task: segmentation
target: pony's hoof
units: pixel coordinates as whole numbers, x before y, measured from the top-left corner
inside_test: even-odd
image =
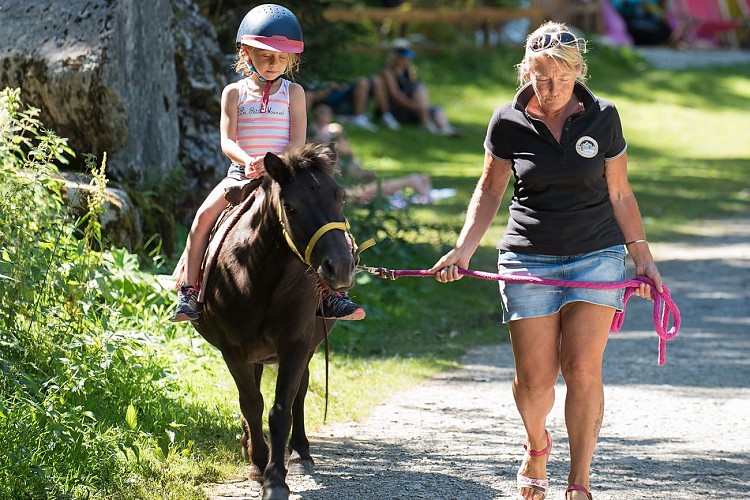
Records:
[[[290,489],[285,485],[282,486],[268,487],[263,488],[262,500],[288,500],[290,495]]]
[[[263,471],[256,465],[252,464],[249,468],[248,475],[249,480],[254,481],[263,482]]]
[[[314,463],[312,459],[307,460],[299,459],[293,461],[290,459],[287,466],[288,471],[288,475],[314,475]]]

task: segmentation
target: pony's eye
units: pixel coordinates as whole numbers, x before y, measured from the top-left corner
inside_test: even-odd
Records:
[[[294,214],[295,211],[294,207],[289,204],[285,202],[284,201],[283,206],[284,210],[287,215],[291,215]]]

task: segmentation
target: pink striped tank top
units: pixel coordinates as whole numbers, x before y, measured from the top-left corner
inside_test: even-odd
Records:
[[[290,105],[289,80],[281,79],[281,84],[278,90],[269,96],[268,107],[266,113],[260,113],[262,92],[254,93],[249,89],[248,84],[249,79],[245,78],[240,87],[238,106],[238,116],[236,138],[238,145],[248,154],[255,159],[263,157],[268,151],[279,155],[290,142]]]

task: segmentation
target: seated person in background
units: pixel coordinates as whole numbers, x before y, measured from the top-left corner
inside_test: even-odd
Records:
[[[308,131],[308,140],[323,143],[333,143],[338,156],[338,165],[345,183],[351,183],[351,185],[344,186],[349,199],[356,202],[368,203],[379,195],[389,198],[398,194],[403,191],[411,191],[411,202],[424,204],[432,202],[432,183],[430,177],[424,174],[415,174],[377,181],[374,171],[364,170],[356,159],[345,136],[344,128],[341,124],[333,122],[333,111],[330,106],[323,104],[317,104],[313,109],[311,114],[312,118]]]
[[[351,116],[351,123],[365,129],[373,132],[377,131],[377,126],[370,121],[366,112],[370,99],[374,97],[377,108],[382,120],[389,129],[396,130],[400,127],[399,123],[388,110],[388,97],[382,80],[379,76],[375,75],[371,77],[361,77],[353,84],[332,83],[319,89],[309,89],[306,93],[308,101],[308,114],[312,107],[318,104],[324,104],[330,107],[337,116]]]
[[[460,134],[450,123],[442,107],[430,104],[429,94],[426,85],[417,77],[415,68],[412,62],[415,57],[415,53],[407,47],[397,47],[391,51],[388,63],[381,69],[381,76],[388,95],[388,107],[385,111],[390,111],[399,122],[410,122],[419,124],[433,134],[449,136],[459,136]]]
[[[667,20],[665,10],[661,0],[613,0],[612,4],[622,16],[628,31],[636,45],[661,45],[670,41],[672,30]]]
[[[339,123],[333,122],[333,110],[328,104],[316,104],[310,113],[311,119],[308,128],[308,139],[315,142],[334,144],[337,157],[337,165],[343,177],[353,182],[367,182],[375,179],[375,173],[361,168],[350,147],[345,135],[344,127]]]

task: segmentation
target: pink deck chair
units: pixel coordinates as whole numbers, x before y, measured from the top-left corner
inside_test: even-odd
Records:
[[[718,42],[723,34],[730,45],[737,47],[737,30],[747,24],[744,20],[731,18],[728,14],[727,7],[723,0],[670,0],[669,5],[670,13],[674,21],[673,41],[693,44],[700,39]]]

